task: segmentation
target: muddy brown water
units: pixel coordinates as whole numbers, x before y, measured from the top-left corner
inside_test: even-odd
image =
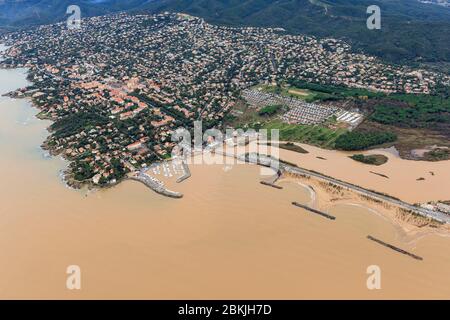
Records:
[[[67,164],[59,158],[47,158],[39,147],[47,134],[45,129],[49,122],[35,119],[36,112],[26,100],[13,100],[2,96],[0,105],[0,298],[44,298],[79,299],[83,298],[192,299],[232,299],[371,298],[450,298],[450,238],[431,234],[418,239],[410,237],[382,216],[366,208],[349,204],[336,206],[329,211],[338,219],[330,221],[291,205],[291,201],[306,203],[311,199],[308,190],[292,181],[280,181],[283,191],[260,185],[260,168],[249,165],[234,166],[229,170],[220,165],[194,165],[190,179],[174,187],[185,195],[181,200],[168,199],[155,194],[139,183],[127,181],[112,189],[98,191],[72,190],[65,187],[58,174]],[[352,182],[373,187],[386,188],[387,192],[410,201],[444,197],[449,171],[448,163],[427,164],[391,159],[389,163],[376,169],[390,176],[390,181],[366,173],[370,169],[339,154],[306,146],[311,153],[307,155],[283,154],[288,160],[297,161],[306,167]],[[3,92],[25,85],[25,72],[18,70],[0,70],[0,87]],[[417,261],[389,250],[366,239],[368,233],[423,257],[424,261]],[[82,289],[77,292],[66,289],[66,268],[70,265],[80,265]],[[380,266],[382,273],[382,290],[369,291],[366,286],[367,269],[371,264]],[[436,175],[419,185],[415,178],[433,170]],[[316,161],[315,156],[323,156],[328,161]]]

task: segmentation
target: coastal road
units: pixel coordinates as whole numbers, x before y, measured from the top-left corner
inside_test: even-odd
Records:
[[[400,200],[369,190],[363,188],[346,182],[342,181],[305,169],[284,164],[280,164],[284,171],[296,174],[311,176],[334,184],[357,192],[378,200],[393,204],[404,209],[409,210],[424,217],[433,219],[443,223],[450,223],[450,216],[444,213],[438,212],[415,206]]]
[[[244,155],[235,155],[217,151],[215,152],[226,156],[233,157],[239,160],[255,164],[271,167],[275,170],[280,170],[283,172],[287,172],[300,175],[304,175],[316,178],[356,192],[384,202],[392,204],[424,217],[433,219],[442,223],[450,223],[450,215],[443,213],[415,206],[401,200],[369,190],[353,184],[346,182],[312,171],[292,165],[277,161],[267,156],[263,155],[252,154],[247,157]],[[277,167],[274,167],[274,162]]]

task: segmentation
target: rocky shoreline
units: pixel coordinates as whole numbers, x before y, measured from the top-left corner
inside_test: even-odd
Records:
[[[61,178],[67,187],[78,190],[85,188],[89,190],[102,189],[106,189],[111,188],[126,180],[133,180],[141,182],[156,192],[167,197],[179,199],[183,197],[183,195],[177,192],[170,191],[147,183],[141,179],[133,177],[127,176],[113,183],[103,184],[95,184],[90,178],[82,181],[75,179],[75,175],[69,167],[74,160],[67,155],[64,148],[57,149],[49,143],[48,137],[41,145],[41,149],[47,152],[52,157],[60,157],[69,163],[68,168],[67,168],[61,172]],[[26,88],[20,88],[1,95],[3,96],[18,99],[28,99],[32,107],[38,109],[39,113],[35,115],[37,119],[44,120],[53,121],[53,119],[42,112],[42,111],[38,104],[33,101],[33,94],[39,91],[38,89],[26,90]],[[186,173],[176,181],[180,183],[191,177],[191,173],[187,164],[183,162],[183,167]],[[51,128],[47,126],[47,131],[51,134]]]
[[[98,189],[104,189],[111,188],[126,179],[123,179],[113,184],[105,185],[98,185],[93,183],[91,179],[89,179],[82,181],[76,180],[73,173],[70,169],[66,169],[62,171],[62,179],[65,184],[70,188],[78,190],[84,188],[88,188],[89,190]],[[38,104],[33,101],[32,95],[38,91],[38,89],[28,90],[24,90],[27,88],[21,88],[2,94],[2,96],[11,98],[16,99],[28,99],[30,103],[32,108],[36,108],[39,112],[35,117],[40,120],[44,120],[53,121],[54,119],[44,114]],[[63,160],[69,162],[69,167],[73,160],[64,153],[64,149],[57,150],[48,143],[48,138],[40,145],[41,149],[48,152],[51,157],[56,157],[60,156]],[[51,134],[50,126],[45,129]],[[1,68],[6,69],[17,69],[15,68],[5,68],[2,64]]]

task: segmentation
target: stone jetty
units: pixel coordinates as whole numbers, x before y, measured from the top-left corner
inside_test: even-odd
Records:
[[[184,173],[181,177],[176,180],[177,183],[180,183],[190,178],[191,177],[191,173],[188,164],[185,162],[187,161],[182,161],[182,166]]]
[[[169,190],[165,188],[163,183],[157,179],[150,176],[144,173],[141,172],[136,175],[130,176],[129,179],[132,180],[137,181],[142,183],[157,193],[167,197],[178,199],[182,198],[184,196],[181,193]]]

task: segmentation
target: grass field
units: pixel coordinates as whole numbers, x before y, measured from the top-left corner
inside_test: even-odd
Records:
[[[305,143],[322,147],[323,148],[333,148],[336,140],[339,136],[347,132],[347,129],[339,129],[335,130],[319,125],[314,126],[308,125],[297,125],[287,124],[278,120],[274,120],[267,123],[262,127],[269,130],[274,129],[279,129],[279,139],[282,141],[288,141]]]
[[[233,117],[227,121],[227,125],[233,128],[243,128],[241,129],[253,128],[257,129],[261,127],[264,123],[270,121],[286,111],[284,108],[276,108],[276,112],[268,116],[260,115],[258,110],[254,108],[247,106],[245,102],[241,101],[233,108],[241,114]]]
[[[304,89],[293,87],[283,86],[279,87],[272,85],[259,85],[252,88],[257,90],[260,89],[264,92],[269,93],[278,94],[285,97],[290,97],[300,99],[309,102],[315,101],[316,96],[318,93],[314,91],[308,89]]]
[[[288,92],[288,94],[292,94],[293,95],[303,97],[307,97],[311,95],[311,91],[306,89],[289,89]]]

